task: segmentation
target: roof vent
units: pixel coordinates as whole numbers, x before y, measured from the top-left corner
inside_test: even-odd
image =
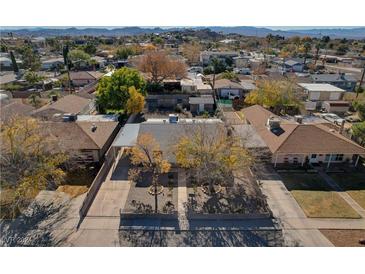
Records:
[[[303,122],[303,116],[301,115],[295,115],[294,118],[295,122],[299,123],[297,124],[302,124]]]
[[[94,132],[97,130],[97,127],[95,123],[93,123],[91,127],[91,131]]]

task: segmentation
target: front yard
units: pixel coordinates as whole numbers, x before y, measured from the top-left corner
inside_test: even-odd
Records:
[[[359,205],[365,209],[365,174],[362,172],[355,172],[357,173],[341,174],[332,174],[330,175],[344,191],[346,191]]]
[[[360,239],[364,239],[365,237],[365,230],[342,230],[322,229],[319,231],[335,245],[333,246],[340,247],[365,247],[365,245],[361,245],[359,242]]]
[[[285,185],[308,217],[313,218],[360,218],[356,211],[344,200],[324,182],[320,176],[316,174],[294,173],[289,174],[287,173],[280,173],[281,176]]]

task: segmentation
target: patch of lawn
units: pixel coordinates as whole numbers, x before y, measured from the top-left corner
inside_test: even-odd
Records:
[[[358,172],[360,173],[340,174],[332,174],[331,176],[343,190],[347,192],[359,205],[365,209],[365,174]]]
[[[327,238],[337,247],[365,247],[365,246],[360,244],[358,240],[365,238],[365,230],[341,230],[321,229],[320,232]]]
[[[299,174],[281,174],[284,183],[305,213],[309,218],[360,218],[356,211],[344,200],[325,183],[319,175],[315,174]]]

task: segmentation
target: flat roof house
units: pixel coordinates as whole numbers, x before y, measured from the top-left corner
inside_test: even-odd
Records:
[[[337,87],[346,91],[354,91],[355,87],[356,87],[357,81],[352,75],[346,74],[314,74],[316,75],[311,75],[311,80],[312,78],[313,83],[327,83]]]
[[[310,119],[306,120],[301,117],[297,121],[280,117],[272,113],[259,105],[255,105],[244,109],[242,111],[247,122],[252,125],[257,133],[267,145],[272,154],[271,162],[276,166],[279,164],[292,164],[303,165],[307,162],[312,164],[323,163],[328,167],[333,163],[338,163],[347,162],[352,163],[357,166],[360,156],[365,156],[365,148],[348,139],[324,123],[316,123]]]
[[[132,147],[136,144],[138,137],[142,134],[151,134],[159,144],[162,154],[171,164],[175,164],[176,162],[172,147],[178,143],[181,137],[192,135],[200,128],[212,137],[221,132],[220,130],[224,130],[224,123],[219,119],[184,119],[176,118],[176,115],[165,119],[149,119],[143,123],[135,124],[126,124],[115,139],[112,147],[119,147],[128,148]]]
[[[314,103],[315,108],[322,108],[322,103],[325,101],[339,101],[343,98],[342,97],[345,92],[346,91],[342,89],[337,87],[330,84],[324,83],[319,84],[313,83],[298,83],[299,87],[301,87],[306,95],[308,101]]]

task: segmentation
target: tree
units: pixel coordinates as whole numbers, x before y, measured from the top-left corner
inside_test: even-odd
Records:
[[[129,154],[131,162],[133,166],[129,171],[128,175],[130,180],[136,181],[142,178],[141,176],[146,173],[152,176],[148,176],[151,180],[151,185],[149,189],[149,194],[154,195],[155,201],[155,213],[159,212],[158,211],[158,195],[163,192],[163,186],[159,183],[159,179],[161,175],[169,172],[171,167],[170,163],[164,159],[159,145],[152,135],[147,133],[139,135],[137,140],[136,145],[131,149]]]
[[[13,51],[10,51],[10,55],[12,63],[13,70],[16,75],[19,71],[17,63],[16,64],[16,59],[15,59]]]
[[[22,58],[23,63],[23,67],[26,69],[31,69],[29,70],[35,71],[39,70],[41,66],[40,58],[38,54],[28,45],[24,45],[20,50]]]
[[[357,112],[359,117],[361,120],[365,120],[365,102],[360,102],[362,101],[354,100],[352,104],[354,108]]]
[[[69,92],[71,89],[71,80],[70,75],[71,61],[69,59],[69,46],[66,44],[63,48],[63,52],[64,64],[67,69],[67,78]]]
[[[32,71],[28,71],[28,73],[27,71],[24,77],[27,82],[32,85],[36,84],[44,79],[45,78],[41,76],[36,73],[37,72]]]
[[[117,70],[109,77],[103,77],[99,82],[96,93],[96,98],[98,107],[100,113],[113,112],[121,112],[125,111],[127,101],[130,97],[129,88],[133,87],[139,92],[143,95],[145,95],[145,88],[146,84],[144,80],[138,71],[134,69],[124,67],[118,70]]]
[[[11,193],[11,202],[6,209],[9,216],[14,217],[19,211],[27,206],[37,194],[40,190],[44,190],[51,185],[55,186],[59,184],[63,181],[65,174],[61,166],[67,159],[66,155],[61,152],[56,152],[57,140],[52,140],[42,129],[38,121],[32,118],[15,116],[6,123],[2,125],[1,134],[1,154],[0,152],[1,181],[2,191],[7,191]]]
[[[88,42],[87,44],[82,47],[83,51],[88,54],[91,55],[95,54],[97,50],[96,45],[95,47],[94,43]]]
[[[261,83],[260,82],[257,89],[252,91],[247,95],[245,99],[245,103],[252,105],[257,104],[262,106],[271,108],[274,113],[279,113],[283,110],[285,110],[285,106],[290,106],[299,107],[301,101],[295,95],[293,87],[294,84],[288,81],[265,81]]]
[[[116,54],[115,54],[118,59],[124,59],[122,60],[128,59],[129,56],[135,55],[135,52],[132,47],[119,47],[116,52]]]
[[[190,64],[195,64],[199,62],[200,58],[201,46],[197,43],[186,43],[182,45],[182,53],[183,55],[187,60]]]
[[[90,55],[84,52],[83,50],[75,49],[76,50],[71,50],[68,54],[68,58],[72,63],[73,64],[78,68],[80,67],[80,63],[84,63],[89,64],[91,59]]]
[[[28,99],[31,105],[35,107],[36,109],[40,104],[40,99],[39,95],[38,95],[34,93],[30,95],[29,95]]]
[[[137,66],[139,70],[143,72],[148,74],[152,83],[159,84],[164,80],[170,78],[183,78],[186,74],[186,67],[184,63],[167,55],[164,51],[148,51],[137,60]]]
[[[138,91],[136,90],[134,86],[133,86],[128,89],[129,94],[129,99],[127,100],[126,109],[128,114],[137,114],[141,112],[142,112],[144,106],[145,100],[144,96]]]
[[[219,190],[216,187],[232,180],[242,170],[251,165],[253,159],[249,152],[242,146],[241,141],[237,138],[227,134],[226,128],[222,126],[215,127],[215,132],[212,132],[203,124],[192,132],[187,130],[186,134],[180,138],[174,150],[177,163],[183,168],[191,170],[196,182],[203,187],[206,193],[213,194]]]
[[[353,136],[354,136],[360,140],[360,144],[364,144],[365,140],[365,121],[358,123],[352,125],[352,128],[351,128]]]
[[[238,75],[237,77],[236,73],[228,71],[226,71],[222,73],[221,78],[224,79],[235,80],[239,80]]]

